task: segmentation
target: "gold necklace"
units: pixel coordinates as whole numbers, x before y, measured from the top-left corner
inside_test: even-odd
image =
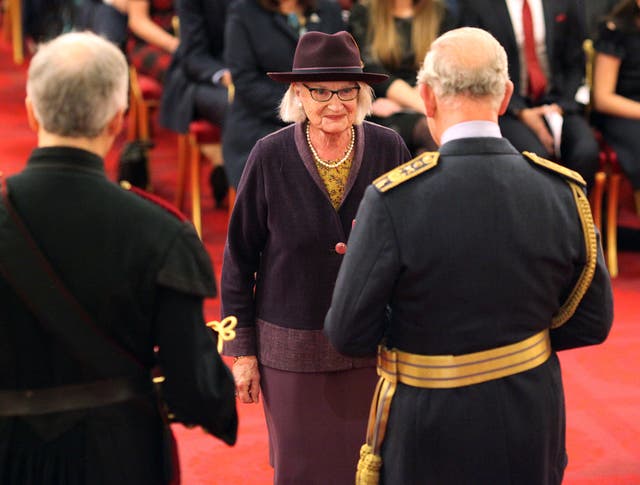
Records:
[[[353,150],[355,143],[355,132],[353,126],[351,126],[351,139],[347,150],[343,158],[333,163],[326,162],[320,158],[311,141],[309,127],[309,122],[306,125],[306,137],[308,144],[313,156],[315,161],[325,167],[330,168],[337,168],[349,159]]]

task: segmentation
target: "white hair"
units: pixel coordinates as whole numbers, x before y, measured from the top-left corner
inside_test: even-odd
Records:
[[[279,108],[279,114],[281,119],[286,122],[302,122],[306,121],[307,117],[301,102],[295,92],[295,83],[291,83],[281,101]],[[357,105],[354,124],[357,125],[361,124],[365,118],[370,113],[373,100],[373,90],[370,85],[364,82],[357,82],[360,88],[357,99]]]
[[[504,49],[496,39],[489,33],[481,29],[468,27],[464,27],[447,32],[434,41],[426,56],[422,67],[418,73],[417,80],[419,84],[427,84],[431,87],[438,98],[454,97],[462,95],[474,98],[489,97],[498,106],[504,95],[507,83],[509,79],[507,54]]]
[[[94,138],[98,136],[117,112],[126,109],[128,90],[128,66],[125,56],[114,44],[95,34],[88,32],[75,32],[64,34],[41,46],[31,61],[28,73],[27,94],[31,101],[37,121],[47,132],[66,137],[81,137]]]

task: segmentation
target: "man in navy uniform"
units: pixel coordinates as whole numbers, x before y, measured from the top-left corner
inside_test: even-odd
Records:
[[[202,299],[217,292],[210,259],[191,224],[174,216],[169,211],[114,184],[105,177],[103,159],[120,130],[127,102],[127,61],[116,46],[92,33],[71,33],[42,46],[30,62],[26,106],[30,123],[38,135],[38,144],[22,172],[8,179],[0,208],[0,481],[3,485],[56,484],[165,484],[171,477],[175,451],[151,384],[151,369],[158,361],[164,373],[164,401],[178,422],[199,426],[231,445],[236,441],[237,424],[233,379],[216,350],[212,332],[204,325]],[[41,275],[36,278],[23,278],[24,273]],[[38,246],[40,254],[25,247]]]
[[[426,153],[377,179],[367,190],[359,209],[324,327],[329,340],[342,354],[363,356],[378,352],[379,385],[374,397],[372,417],[358,468],[358,483],[410,484],[418,483],[473,484],[560,484],[566,464],[564,397],[557,350],[601,343],[612,325],[612,291],[580,175],[529,153],[521,154],[499,133],[498,116],[506,110],[512,90],[505,51],[489,33],[471,27],[447,32],[433,43],[418,77],[431,132],[440,145],[439,153]]]

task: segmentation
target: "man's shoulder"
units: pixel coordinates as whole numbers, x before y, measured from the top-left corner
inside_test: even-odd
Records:
[[[396,187],[427,172],[437,166],[440,154],[437,152],[426,152],[384,174],[373,181],[373,185],[379,192],[383,193],[387,192]]]
[[[186,215],[179,210],[176,206],[162,198],[150,192],[131,185],[124,181],[120,183],[120,189],[133,195],[130,199],[131,202],[139,207],[142,212],[146,213],[151,220],[158,220],[158,222],[163,222],[167,221],[181,223],[189,220]]]
[[[542,169],[562,177],[567,180],[576,183],[582,187],[586,187],[586,183],[583,177],[579,173],[557,163],[551,161],[537,155],[538,154],[526,151],[522,154],[534,167]]]

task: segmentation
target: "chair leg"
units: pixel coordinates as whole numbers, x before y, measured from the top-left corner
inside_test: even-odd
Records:
[[[9,12],[11,23],[12,46],[13,50],[13,57],[14,63],[19,65],[24,62],[24,42],[22,26],[22,9],[21,0],[9,0]]]
[[[602,205],[605,183],[606,185],[606,173],[599,170],[595,175],[594,185],[589,196],[589,199],[592,211],[594,222],[599,231],[602,232]]]
[[[191,184],[192,220],[195,228],[200,238],[202,238],[201,218],[200,187],[200,151],[194,136],[190,136],[190,145],[189,149],[190,153],[190,166]]]
[[[617,240],[618,205],[619,199],[619,193],[621,178],[621,174],[610,174],[608,190],[607,211],[607,263],[610,275],[613,278],[618,275]]]
[[[183,209],[184,203],[184,197],[187,174],[187,170],[189,165],[189,156],[190,158],[189,148],[191,143],[189,134],[178,134],[178,162],[177,185],[174,200],[174,205],[180,209]]]
[[[150,140],[149,121],[149,108],[143,100],[139,107],[139,114],[138,118],[139,122],[138,130],[139,136],[141,141],[146,141]]]

